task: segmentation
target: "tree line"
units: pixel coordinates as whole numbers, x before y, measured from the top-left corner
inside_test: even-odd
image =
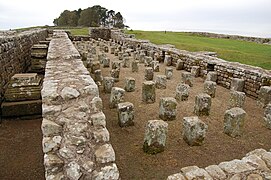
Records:
[[[117,13],[113,10],[109,10],[99,5],[94,5],[96,6],[89,7],[83,10],[80,8],[77,10],[72,11],[66,10],[63,11],[58,18],[54,19],[53,23],[54,23],[55,26],[65,26],[74,27],[78,26],[93,27],[99,27],[99,26],[120,28],[129,27],[125,25],[124,24],[124,19],[120,12],[117,12]]]

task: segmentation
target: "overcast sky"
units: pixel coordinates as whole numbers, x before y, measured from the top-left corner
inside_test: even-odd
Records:
[[[156,0],[152,1],[148,0],[133,0],[135,1],[123,0],[0,0],[0,29],[8,29],[41,25],[53,25],[53,19],[59,16],[61,12],[66,9],[71,10],[83,9],[95,5],[100,5],[108,9],[121,12],[126,20],[126,23],[130,28],[139,30],[156,30],[179,31],[205,31],[223,33],[265,37],[271,37],[271,0]]]

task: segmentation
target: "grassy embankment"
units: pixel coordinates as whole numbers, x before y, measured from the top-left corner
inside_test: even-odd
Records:
[[[170,32],[164,33],[166,32],[150,31],[127,31],[127,33],[135,34],[137,39],[147,39],[156,44],[173,44],[176,48],[191,51],[210,51],[217,52],[219,57],[225,60],[229,61],[238,62],[255,66],[261,67],[265,69],[271,70],[271,45],[257,44],[257,43],[241,41],[236,40],[222,39],[203,37],[195,35],[189,33],[177,32]]]

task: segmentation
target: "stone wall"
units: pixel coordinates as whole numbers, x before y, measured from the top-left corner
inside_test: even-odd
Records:
[[[230,39],[246,41],[250,42],[254,42],[262,44],[271,44],[271,38],[267,38],[251,37],[235,35],[230,35],[220,34],[204,32],[188,32],[195,35],[196,35],[208,37],[217,38]]]
[[[14,74],[19,73],[25,72],[30,64],[31,58],[31,49],[32,45],[37,43],[41,40],[45,40],[48,34],[46,29],[34,29],[18,33],[15,31],[0,31],[0,105],[2,101],[4,93],[7,87],[8,83],[10,79]]]
[[[99,27],[90,27],[89,29],[89,33],[90,37],[97,40],[99,38],[101,38],[108,41],[110,38],[111,40],[111,29],[107,28]]]
[[[271,70],[265,70],[261,68],[242,64],[235,62],[229,62],[219,58],[207,55],[201,52],[191,52],[183,50],[176,49],[173,45],[157,45],[153,44],[146,40],[140,40],[130,37],[134,36],[124,34],[117,30],[111,30],[111,38],[117,43],[126,45],[130,48],[140,51],[141,50],[145,51],[145,54],[151,56],[156,53],[160,58],[161,56],[163,60],[165,54],[171,55],[172,61],[172,65],[175,65],[178,59],[184,60],[184,70],[191,71],[191,66],[200,66],[200,76],[205,77],[209,71],[216,71],[218,75],[217,83],[223,87],[230,88],[232,79],[235,78],[240,78],[245,80],[245,84],[244,91],[246,95],[254,98],[258,98],[258,92],[261,86],[271,86]]]
[[[43,138],[44,164],[46,173],[45,175],[46,179],[119,179],[119,174],[118,169],[115,163],[115,153],[109,141],[109,133],[106,127],[105,116],[102,111],[102,102],[99,96],[98,88],[87,70],[84,66],[79,53],[73,45],[64,31],[55,31],[49,46],[46,69],[42,92],[43,112],[42,130],[43,134]]]

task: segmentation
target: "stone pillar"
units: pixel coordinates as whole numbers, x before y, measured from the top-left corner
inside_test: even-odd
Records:
[[[126,92],[131,92],[135,91],[135,79],[131,77],[126,77],[125,80],[125,87],[124,88]]]
[[[142,53],[142,51],[139,55],[139,63],[144,63],[145,59],[145,53]]]
[[[264,113],[264,123],[267,128],[271,130],[271,103],[269,103],[266,107]]]
[[[135,60],[136,61],[132,61],[132,72],[138,72],[139,69],[138,66],[139,61]]]
[[[231,84],[231,89],[230,87],[231,90],[243,92],[245,81],[242,79],[237,78],[233,78]]]
[[[113,77],[115,81],[116,82],[120,81],[119,80],[120,69],[113,69],[109,72],[111,73],[111,77]]]
[[[112,69],[120,69],[121,65],[121,61],[113,61],[111,67],[112,65]]]
[[[108,46],[105,46],[104,48],[104,52],[107,53],[109,52],[109,50]]]
[[[121,52],[118,52],[118,56],[119,60],[123,60],[123,52],[119,51]]]
[[[195,100],[194,113],[198,116],[207,115],[207,117],[210,113],[211,103],[211,98],[208,94],[204,93],[202,93],[198,94],[195,98]]]
[[[164,62],[166,66],[171,66],[172,64],[172,59],[170,55],[165,55],[165,57]]]
[[[244,92],[235,91],[231,91],[230,94],[229,104],[228,107],[229,109],[235,107],[243,108],[245,102],[246,96]]]
[[[215,97],[216,89],[216,83],[212,81],[205,81],[204,84],[204,93],[208,94],[209,95],[213,98]]]
[[[166,81],[167,83],[166,76],[164,75],[157,75],[155,79],[155,87],[158,89],[166,89]]]
[[[182,70],[184,66],[184,61],[183,61],[180,59],[178,59],[176,65],[176,70]]]
[[[115,49],[114,54],[116,56],[118,56],[119,50],[117,49]]]
[[[110,53],[113,54],[114,54],[115,50],[115,48],[116,47],[112,46],[110,48]]]
[[[259,91],[258,100],[257,99],[257,104],[262,107],[266,107],[270,102],[271,104],[271,86],[262,86]]]
[[[208,72],[206,79],[206,81],[211,81],[216,82],[217,80],[217,72],[211,71],[212,72]]]
[[[199,77],[200,71],[200,67],[198,66],[192,66],[191,71],[191,75],[194,77]]]
[[[94,80],[95,82],[98,86],[102,86],[101,85],[103,81],[103,77],[100,69],[96,70],[95,69],[94,76]]]
[[[103,82],[103,88],[105,93],[111,93],[112,88],[114,85],[114,78],[112,77],[104,77]]]
[[[154,103],[155,101],[156,96],[155,89],[155,83],[152,81],[145,81],[144,83],[143,81],[142,88],[142,101],[146,103]]]
[[[91,64],[91,73],[93,73],[97,70],[100,69],[100,62],[98,61],[93,61]]]
[[[134,105],[132,103],[128,102],[123,102],[125,103],[120,103],[116,106],[118,106],[118,122],[120,127],[122,127],[133,126],[134,124]]]
[[[165,70],[166,79],[171,79],[173,75],[173,68],[169,67],[166,67]]]
[[[189,96],[189,92],[190,88],[189,85],[181,83],[179,84],[178,84],[176,88],[176,92],[175,99],[178,101],[187,101]]]
[[[110,103],[109,105],[111,109],[114,108],[116,108],[118,104],[119,103],[123,102],[124,94],[125,90],[121,88],[117,87],[113,87],[111,91],[110,99]]]
[[[106,57],[103,59],[103,67],[105,68],[110,67],[110,59]]]
[[[130,62],[129,57],[124,57],[123,64],[123,68],[129,68],[130,66]]]
[[[187,72],[182,72],[181,77],[181,82],[187,84],[191,87],[193,86],[193,78],[191,73]]]
[[[176,118],[176,111],[177,103],[175,99],[176,98],[170,97],[164,97],[166,98],[162,98],[160,99],[159,108],[159,118],[161,118],[161,119],[166,121],[175,120]]]
[[[147,67],[146,69],[145,67],[145,80],[146,80],[148,81],[153,80],[154,72],[153,74],[153,69],[151,67]]]
[[[145,153],[152,154],[156,154],[164,151],[165,147],[167,134],[168,130],[168,124],[165,122],[161,120],[149,120],[146,125],[145,132],[143,149]]]
[[[151,67],[151,64],[153,60],[152,57],[146,56],[145,59],[145,66],[150,67]]]
[[[237,107],[227,110],[226,111],[224,117],[224,133],[232,137],[237,137],[242,135],[243,131],[244,122],[246,113],[242,108]]]
[[[183,120],[183,138],[186,143],[191,146],[198,146],[203,145],[206,134],[207,128],[208,130],[208,125],[206,124],[196,116],[192,117],[184,117]]]
[[[155,72],[159,72],[159,68],[160,64],[159,66],[159,61],[152,61],[151,65],[154,71]]]

